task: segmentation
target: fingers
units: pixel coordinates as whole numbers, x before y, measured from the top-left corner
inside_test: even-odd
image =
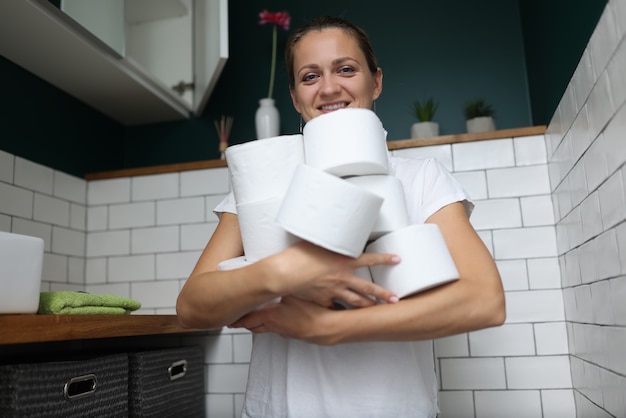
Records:
[[[282,265],[290,265],[288,273],[284,275],[291,283],[292,288],[282,294],[290,294],[315,303],[323,307],[333,307],[333,299],[339,299],[354,306],[363,307],[372,305],[379,301],[390,303],[398,302],[398,297],[392,292],[372,283],[368,270],[366,276],[359,271],[375,265],[393,265],[400,262],[400,258],[396,254],[373,253],[365,253],[357,258],[352,258],[329,251],[316,246],[294,246],[290,247],[293,253]],[[313,257],[303,257],[296,251],[306,249],[308,255]]]
[[[370,281],[365,280],[359,285],[352,289],[361,294],[381,300],[388,303],[396,303],[399,299],[396,294]],[[358,263],[368,267],[376,265],[394,265],[401,262],[401,258],[394,254],[372,253],[365,253],[357,259]],[[358,306],[369,306],[368,301],[364,301],[362,297],[359,301],[355,299],[353,305]],[[358,303],[365,303],[364,305]]]
[[[348,290],[346,290],[337,297],[333,299],[333,309],[342,309],[346,307],[364,307],[371,306],[377,304],[377,301],[374,297],[362,295],[358,293]]]
[[[392,265],[401,263],[401,258],[397,255],[393,254],[375,253],[363,253],[357,260],[358,263],[364,266],[385,265]]]
[[[388,303],[397,303],[399,300],[398,296],[393,292],[389,290],[377,285],[373,282],[361,279],[358,284],[351,288],[352,292],[347,296],[351,300],[344,300],[354,306],[369,306],[375,304],[377,299]]]

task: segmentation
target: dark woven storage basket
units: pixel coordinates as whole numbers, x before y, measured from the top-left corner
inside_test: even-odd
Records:
[[[179,418],[190,417],[205,417],[204,368],[204,359],[203,352],[200,347],[182,347],[177,348],[129,353],[129,417],[175,417]]]
[[[128,413],[128,358],[125,353],[78,360],[34,363],[26,364],[9,364],[0,366],[0,417],[40,417],[44,418],[61,417],[126,417]]]

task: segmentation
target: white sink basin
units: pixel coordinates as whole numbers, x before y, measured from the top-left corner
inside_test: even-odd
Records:
[[[41,238],[5,232],[0,231],[0,314],[7,314],[36,313],[38,310],[44,249],[44,242]]]

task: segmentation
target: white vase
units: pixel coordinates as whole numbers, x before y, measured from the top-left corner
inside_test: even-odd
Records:
[[[257,138],[258,139],[274,137],[279,135],[280,120],[280,115],[274,103],[274,99],[268,98],[264,98],[259,101],[260,105],[255,114],[255,122]]]
[[[428,121],[415,123],[411,126],[411,138],[423,138],[434,137],[439,136],[439,125],[437,122]]]
[[[495,130],[495,123],[493,117],[489,116],[484,116],[482,117],[478,117],[471,119],[467,120],[466,123],[467,132],[470,133],[482,132],[491,131]]]

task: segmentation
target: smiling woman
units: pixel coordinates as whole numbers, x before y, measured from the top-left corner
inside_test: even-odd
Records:
[[[277,196],[282,203],[276,222],[302,239],[256,261],[225,270],[221,264],[248,256],[243,233],[246,221],[239,187],[213,209],[220,217],[219,223],[177,299],[177,312],[182,325],[193,327],[228,327],[249,329],[254,335],[243,417],[288,416],[327,417],[362,416],[405,416],[434,418],[438,413],[432,339],[500,325],[505,317],[503,289],[495,262],[467,218],[474,207],[466,191],[435,158],[404,158],[387,155],[384,128],[370,107],[382,92],[382,69],[378,67],[371,43],[363,30],[340,17],[323,16],[308,23],[290,35],[286,49],[291,99],[296,110],[308,124],[301,135],[274,137],[292,144],[309,136],[308,127],[331,121],[332,131],[323,132],[339,141],[369,144],[370,137],[380,146],[382,158],[374,171],[359,171],[371,161],[350,166],[351,171],[323,169],[324,164],[310,165],[296,164],[296,174],[282,176],[293,179],[286,194]],[[407,223],[440,231],[442,247],[449,249],[449,265],[457,267],[454,275],[434,288],[418,293],[386,289],[362,273],[378,267],[401,267],[404,290],[418,288],[426,273],[395,254],[363,251],[367,239],[365,221],[357,216],[371,209],[375,221],[383,199],[377,195],[362,196],[364,190],[342,178],[380,174],[395,180],[407,199],[397,207],[407,212]],[[320,220],[344,227],[346,241],[327,246],[329,240],[315,233],[334,231],[313,223]],[[285,204],[304,201],[308,211],[290,211],[285,223]],[[405,242],[398,253],[409,254],[420,249]],[[288,162],[272,165],[273,170],[284,170]],[[327,160],[332,160],[333,150],[324,147]],[[292,221],[306,230],[300,236]],[[308,164],[310,155],[305,144],[303,153]],[[360,243],[346,251],[348,242]],[[248,171],[254,182],[261,179]],[[355,216],[341,217],[347,211]]]

